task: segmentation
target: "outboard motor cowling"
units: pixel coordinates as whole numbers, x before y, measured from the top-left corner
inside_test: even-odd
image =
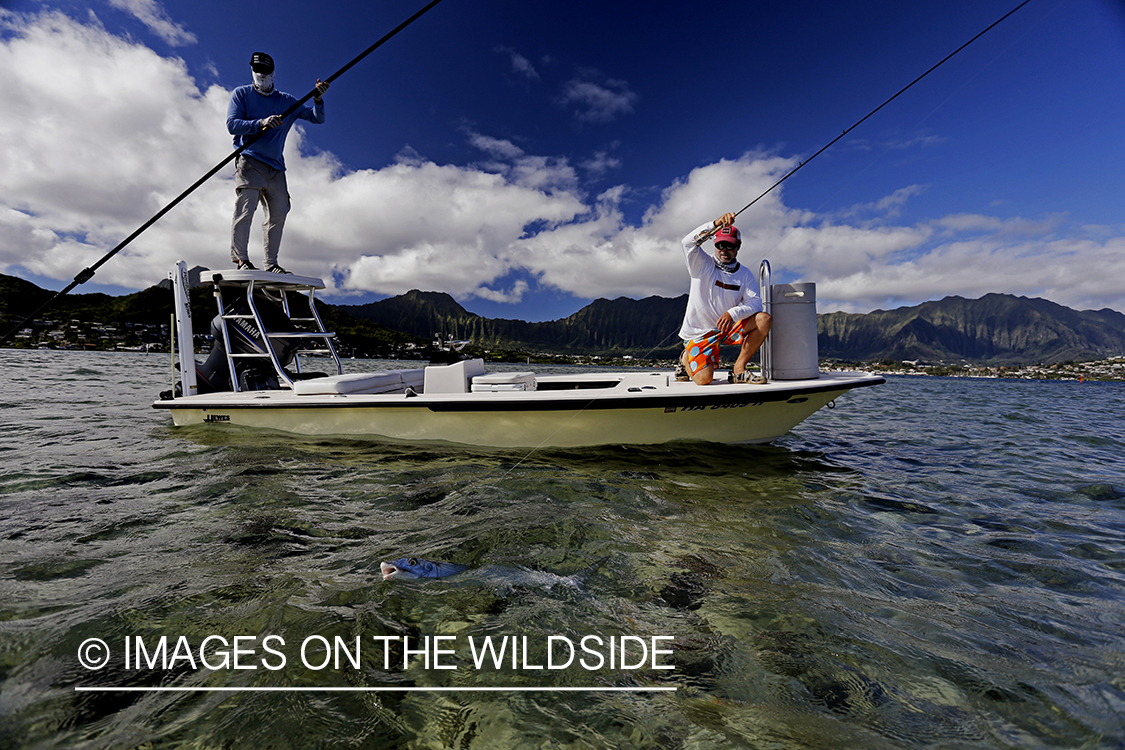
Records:
[[[228,317],[226,325],[232,354],[266,354],[271,346],[280,365],[284,368],[292,362],[298,349],[297,339],[268,339],[252,317]],[[212,319],[210,332],[213,339],[213,347],[206,361],[196,367],[199,393],[205,393],[232,390],[229,362],[224,344],[224,316],[217,315]],[[264,358],[259,360],[245,359],[238,363],[240,391],[274,389],[279,387],[277,376],[268,360]],[[292,331],[293,325],[280,305],[260,291],[254,294],[254,304],[263,325],[270,332]],[[250,316],[251,311],[244,295],[227,304],[226,316]]]

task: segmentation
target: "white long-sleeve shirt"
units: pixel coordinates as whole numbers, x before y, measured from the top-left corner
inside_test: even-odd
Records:
[[[732,272],[728,273],[720,268],[713,257],[707,253],[695,242],[696,236],[715,227],[712,221],[700,226],[683,238],[682,245],[688,270],[691,277],[688,302],[679,336],[685,341],[698,338],[716,329],[719,318],[728,311],[736,323],[764,310],[762,302],[757,292],[757,280],[753,272],[741,264]]]

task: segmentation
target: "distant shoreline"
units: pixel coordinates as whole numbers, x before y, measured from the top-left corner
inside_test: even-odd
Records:
[[[1051,365],[928,364],[919,362],[866,362],[846,363],[835,360],[821,360],[820,371],[853,371],[858,370],[886,375],[937,377],[957,377],[981,379],[1003,379],[1114,382],[1125,382],[1125,355],[1094,361],[1066,363]],[[517,356],[483,357],[489,362],[500,364],[515,364],[611,368],[672,369],[674,361],[643,358],[539,354]],[[169,355],[166,346],[161,349],[125,348],[49,348],[9,346],[0,350],[29,352],[48,351]],[[427,362],[426,357],[414,358],[356,358],[352,361],[378,361]]]

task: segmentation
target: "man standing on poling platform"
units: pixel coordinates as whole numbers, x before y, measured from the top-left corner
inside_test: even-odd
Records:
[[[235,148],[240,148],[256,133],[266,131],[237,157],[235,179],[236,203],[232,225],[231,258],[239,270],[255,270],[247,251],[251,222],[258,202],[262,202],[264,213],[263,222],[264,270],[279,273],[289,273],[277,263],[284,222],[291,205],[286,179],[283,152],[287,134],[298,118],[320,125],[325,121],[323,96],[330,84],[317,80],[312,107],[306,104],[283,121],[281,114],[297,103],[298,99],[274,88],[275,65],[271,55],[256,51],[250,59],[254,83],[234,89],[228,109],[227,124],[229,133],[233,135]]]

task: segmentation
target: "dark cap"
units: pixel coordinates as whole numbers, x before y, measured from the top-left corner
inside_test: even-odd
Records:
[[[257,72],[268,74],[274,72],[274,62],[271,56],[263,52],[253,52],[250,62],[251,67]]]

